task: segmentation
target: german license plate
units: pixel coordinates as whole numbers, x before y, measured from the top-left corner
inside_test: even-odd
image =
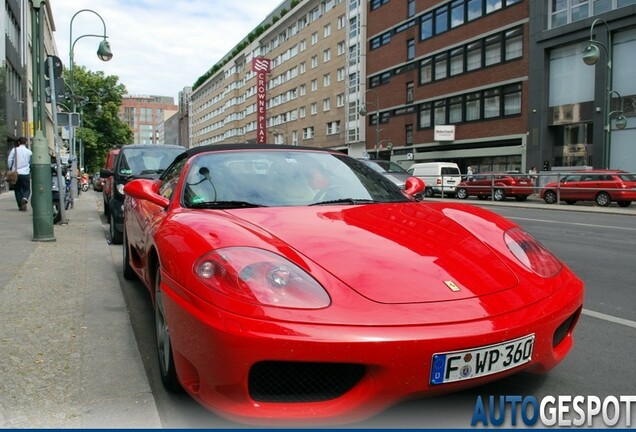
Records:
[[[497,344],[461,351],[446,352],[433,355],[430,381],[433,385],[473,379],[497,373],[517,367],[530,361],[532,357],[535,335],[534,334]]]

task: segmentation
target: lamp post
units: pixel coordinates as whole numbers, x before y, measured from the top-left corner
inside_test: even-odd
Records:
[[[583,60],[586,65],[595,65],[598,61],[600,57],[600,51],[599,46],[605,50],[607,67],[605,78],[606,87],[605,88],[604,133],[603,167],[607,169],[610,168],[611,161],[610,157],[611,145],[611,120],[613,115],[617,114],[616,121],[616,127],[619,129],[624,129],[627,123],[622,108],[622,99],[619,93],[612,89],[613,70],[612,72],[613,52],[612,34],[607,22],[599,18],[594,20],[590,28],[590,37],[589,44],[585,49],[583,55]],[[606,29],[606,44],[594,38],[594,26],[599,23],[603,24]],[[611,101],[613,93],[618,96],[621,110],[611,111]]]
[[[76,104],[74,80],[74,45],[81,39],[87,37],[95,37],[103,39],[98,45],[97,55],[100,60],[105,61],[111,60],[113,55],[107,37],[106,26],[104,21],[100,14],[91,9],[81,9],[72,16],[70,23],[69,50],[69,70],[70,80],[71,100],[73,112],[76,112],[77,105]],[[84,12],[89,12],[95,15],[101,20],[103,27],[103,34],[85,34],[73,39],[73,23],[76,16]],[[72,200],[77,197],[77,178],[76,174],[77,168],[77,164],[75,134],[73,130],[71,141],[71,161],[72,170],[71,193]],[[75,129],[72,125],[70,129]]]
[[[370,92],[374,94],[376,99],[375,103],[369,102],[365,100],[365,103],[359,111],[360,116],[365,116],[369,113],[365,105],[369,104],[375,107],[375,142],[374,147],[376,155],[376,160],[378,157],[378,153],[380,144],[380,127],[379,129],[380,121],[380,113],[379,108],[380,102],[378,93],[374,89],[369,89],[365,90],[365,97],[366,93]]]

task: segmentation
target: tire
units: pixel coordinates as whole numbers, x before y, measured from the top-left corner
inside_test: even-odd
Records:
[[[618,201],[617,203],[619,207],[624,207],[622,208],[629,207],[631,205],[632,201]]]
[[[610,205],[611,201],[611,199],[610,195],[606,192],[600,192],[595,196],[595,201],[598,206],[606,207]]]
[[[110,239],[112,244],[122,244],[123,238],[122,239],[123,236],[121,232],[117,230],[114,219],[114,215],[110,213],[109,220],[109,225]]]
[[[501,201],[505,200],[506,196],[505,191],[502,189],[495,189],[493,198],[494,198],[495,201]]]
[[[515,197],[515,199],[516,201],[523,202],[527,200],[528,196],[529,195],[519,195]]]
[[[123,251],[122,255],[123,275],[126,280],[132,280],[136,278],[136,274],[130,264],[129,249],[129,245],[127,239],[126,231],[124,228],[123,237]]]
[[[168,325],[166,321],[164,304],[161,289],[161,271],[158,265],[155,272],[154,293],[155,329],[157,348],[157,352],[159,360],[159,366],[162,383],[167,390],[174,392],[178,392],[182,390],[176,372]]]
[[[425,189],[425,193],[424,195],[429,198],[434,196],[434,194],[432,188],[427,188]]]
[[[110,211],[108,202],[105,200],[103,200],[103,214],[108,217],[110,215]]]
[[[555,204],[557,201],[557,196],[555,192],[551,190],[547,190],[544,194],[544,201],[548,204]]]
[[[58,224],[61,220],[61,216],[60,205],[59,201],[53,201],[53,222],[54,224]]]
[[[458,188],[456,193],[456,197],[459,199],[467,199],[469,195],[468,194],[467,190],[464,188]]]

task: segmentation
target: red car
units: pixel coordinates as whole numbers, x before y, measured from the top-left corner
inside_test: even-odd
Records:
[[[480,199],[485,199],[492,196],[495,201],[500,201],[504,200],[508,197],[513,197],[518,201],[525,201],[533,192],[533,181],[528,177],[518,173],[480,173],[471,177],[473,178],[462,181],[457,187],[456,192],[456,197],[462,199],[466,199],[470,196],[476,196]]]
[[[582,309],[584,285],[574,273],[515,223],[485,209],[460,203],[422,203],[412,198],[425,188],[421,180],[409,177],[404,190],[367,165],[337,151],[289,146],[236,144],[199,147],[184,152],[157,180],[137,179],[126,184],[123,261],[125,278],[138,277],[149,290],[155,310],[157,343],[162,382],[170,390],[184,389],[204,406],[232,420],[254,424],[339,424],[362,420],[406,398],[451,392],[482,384],[523,371],[545,374],[569,353],[573,343],[572,333]]]
[[[106,159],[105,164],[103,168],[100,172],[100,177],[102,181],[103,214],[110,217],[110,200],[112,199],[113,193],[114,184],[112,176],[103,175],[106,172],[111,172],[114,168],[116,160],[120,152],[120,148],[109,150]]]
[[[612,201],[616,202],[619,207],[628,207],[636,198],[636,176],[621,170],[582,170],[564,176],[559,181],[546,184],[541,191],[541,197],[547,204],[553,204],[557,202],[557,197],[569,204],[573,204],[579,201],[593,201],[600,206],[609,206]]]

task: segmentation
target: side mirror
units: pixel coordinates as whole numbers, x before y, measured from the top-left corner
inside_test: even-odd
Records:
[[[417,195],[425,189],[425,185],[424,181],[417,177],[409,177],[405,183],[405,193],[411,196]]]
[[[111,170],[107,169],[102,169],[100,172],[100,177],[103,178],[107,178],[113,176],[113,172]]]
[[[159,180],[141,179],[136,179],[127,183],[124,187],[124,193],[129,196],[134,198],[148,201],[165,209],[169,206],[169,200],[158,193]]]

